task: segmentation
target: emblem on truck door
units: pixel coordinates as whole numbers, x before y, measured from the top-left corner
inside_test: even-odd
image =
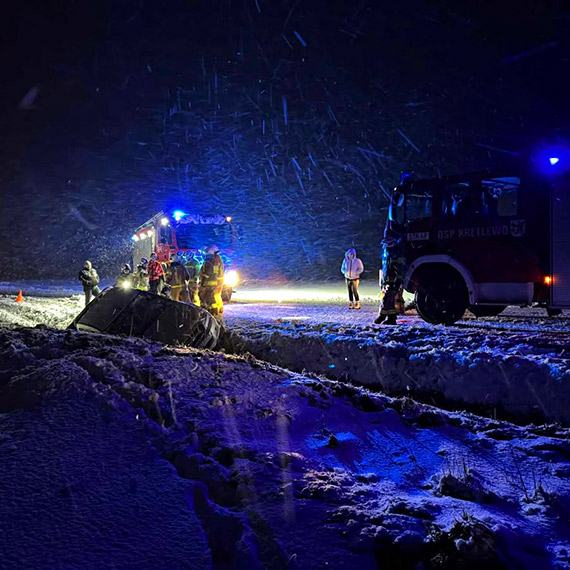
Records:
[[[510,232],[513,237],[522,237],[525,233],[526,225],[526,221],[523,219],[519,220],[510,220]]]

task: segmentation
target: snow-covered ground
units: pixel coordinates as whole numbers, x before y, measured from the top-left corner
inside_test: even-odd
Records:
[[[259,358],[297,372],[310,371],[336,379],[366,385],[393,395],[405,395],[452,408],[466,408],[493,416],[512,418],[522,422],[559,421],[570,425],[570,319],[567,314],[549,319],[542,309],[509,309],[497,318],[478,319],[468,316],[454,327],[428,325],[412,313],[400,318],[400,325],[393,327],[372,325],[378,309],[373,287],[363,288],[363,310],[357,311],[348,309],[342,285],[324,285],[314,286],[240,288],[235,296],[237,302],[226,305],[225,316],[230,335],[223,343],[227,351],[241,353],[248,352]],[[0,297],[0,324],[7,326],[32,326],[42,324],[63,329],[82,308],[82,295],[74,295],[47,298],[29,296],[24,288],[24,303],[14,303],[14,296]],[[36,285],[32,292],[41,292],[41,285]],[[265,298],[266,302],[252,302],[256,298]]]
[[[33,327],[37,325],[43,325],[59,329],[66,328],[84,307],[84,296],[77,293],[63,296],[48,296],[32,297],[25,294],[23,303],[15,303],[15,295],[6,295],[0,296],[0,327]]]
[[[27,280],[23,281],[0,281],[0,295],[17,295],[20,289],[26,297],[30,296],[35,297],[60,297],[78,295],[83,293],[81,284],[77,281],[59,280]],[[101,287],[112,286],[112,280],[103,280]]]
[[[396,399],[316,376],[295,374],[251,358],[165,347],[147,341],[40,328],[0,329],[0,515],[2,568],[303,568],[570,568],[570,431],[556,426],[518,426],[462,413],[447,412],[405,399]]]
[[[549,319],[526,317],[487,319],[468,319],[452,327],[428,325],[415,315],[405,315],[395,327],[373,325],[375,307],[368,307],[361,311],[353,311],[333,305],[325,307],[290,304],[272,305],[253,304],[228,306],[226,320],[233,335],[227,346],[235,352],[248,352],[259,358],[298,372],[311,371],[337,379],[379,388],[389,394],[405,394],[425,401],[473,409],[489,414],[515,418],[521,421],[560,421],[570,425],[570,332],[567,318]]]

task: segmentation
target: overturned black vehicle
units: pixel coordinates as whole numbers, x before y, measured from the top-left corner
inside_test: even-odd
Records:
[[[115,287],[105,290],[78,315],[68,328],[88,332],[125,335],[145,338],[168,344],[177,344],[206,349],[214,349],[218,343],[221,327],[210,313],[192,304],[174,301],[146,291],[119,288]]]

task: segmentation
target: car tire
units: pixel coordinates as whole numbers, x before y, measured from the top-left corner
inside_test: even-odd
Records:
[[[467,289],[462,277],[455,271],[451,269],[438,272],[425,272],[420,276],[415,296],[415,303],[417,312],[422,319],[431,324],[438,324],[451,325],[463,317],[468,304],[468,296]]]

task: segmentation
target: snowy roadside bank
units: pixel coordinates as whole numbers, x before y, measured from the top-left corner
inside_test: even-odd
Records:
[[[262,304],[231,304],[226,307],[226,322],[233,335],[226,344],[226,350],[239,353],[249,352],[259,358],[298,372],[311,371],[331,378],[367,385],[394,395],[404,394],[446,407],[466,407],[491,416],[498,413],[521,422],[559,421],[570,425],[570,333],[567,318],[548,319],[517,317],[506,324],[512,330],[496,330],[508,319],[466,320],[461,326],[444,328],[427,325],[414,316],[405,316],[402,325],[391,328],[370,326],[374,313],[374,306],[364,305],[362,311],[344,311],[333,305]],[[26,298],[25,303],[15,303],[12,297],[0,296],[0,325],[11,327],[44,325],[64,329],[83,308],[82,295],[61,298]],[[533,333],[517,332],[516,327],[532,328]]]
[[[25,297],[23,303],[16,303],[14,295],[0,295],[0,327],[33,327],[37,325],[43,325],[62,330],[68,326],[84,307],[84,295],[76,295],[53,297],[48,296],[34,297]]]
[[[139,340],[42,329],[0,330],[0,459],[2,463],[0,521],[3,531],[0,553],[4,568],[100,567],[102,559],[110,567],[197,568],[411,568],[421,564],[423,568],[570,568],[569,430],[548,426],[523,428],[466,414],[449,413],[405,399],[394,399],[333,381],[294,374],[259,361],[194,350],[169,348]]]
[[[545,332],[535,335],[431,326],[419,323],[390,327],[354,326],[297,322],[254,322],[245,318],[234,317],[229,319],[232,331],[226,342],[228,350],[239,353],[249,352],[258,358],[297,372],[309,371],[332,378],[373,387],[391,395],[406,395],[427,400],[478,407],[492,414],[496,410],[523,421],[570,423],[570,333],[549,334]]]
[[[68,297],[83,294],[82,286],[79,282],[72,282],[68,280],[24,280],[20,282],[14,281],[0,281],[0,295],[17,295],[21,289],[25,297]],[[101,287],[106,287],[111,285],[113,282],[107,279],[102,282]]]

